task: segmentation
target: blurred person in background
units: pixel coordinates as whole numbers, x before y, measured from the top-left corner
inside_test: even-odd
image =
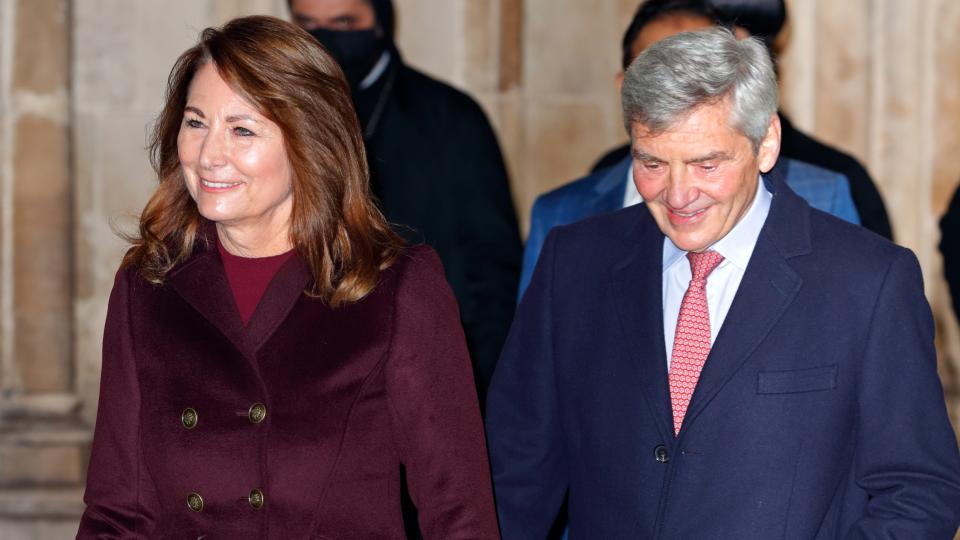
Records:
[[[170,74],[165,104],[152,132],[151,157],[160,183],[141,215],[140,228],[120,267],[110,299],[104,336],[100,397],[79,538],[406,538],[400,501],[402,467],[426,538],[498,538],[482,424],[456,304],[436,253],[426,246],[407,247],[391,229],[371,199],[361,132],[341,69],[314,39],[292,24],[269,17],[247,17],[202,32],[199,43],[180,56]]]
[[[370,167],[373,192],[389,222],[400,225],[398,231],[412,242],[425,242],[438,252],[449,282],[457,298],[481,401],[499,355],[514,311],[522,248],[505,166],[495,134],[481,108],[469,96],[406,65],[394,42],[394,10],[391,0],[289,0],[293,21],[324,45],[345,71],[362,128]]]
[[[530,231],[524,251],[519,297],[527,287],[545,238],[550,228],[643,202],[633,181],[628,144],[611,151],[601,160],[600,167],[586,177],[562,186],[538,197],[532,207]],[[618,88],[622,85],[623,74],[638,54],[660,39],[680,32],[701,29],[722,23],[723,16],[705,0],[649,0],[640,4],[623,37],[621,46],[623,69],[616,77]],[[780,156],[771,174],[781,175],[789,186],[812,206],[855,224],[861,223],[851,195],[849,183],[843,175],[811,164]]]

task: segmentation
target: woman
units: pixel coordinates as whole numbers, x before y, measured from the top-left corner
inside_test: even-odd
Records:
[[[426,247],[403,248],[371,201],[361,135],[341,70],[307,33],[272,17],[248,17],[202,33],[199,44],[182,54],[169,76],[167,100],[153,132],[151,156],[161,183],[143,211],[139,231],[119,270],[110,300],[104,339],[100,401],[79,538],[403,538],[400,498],[402,468],[426,538],[498,538],[481,421],[457,310],[436,255]]]

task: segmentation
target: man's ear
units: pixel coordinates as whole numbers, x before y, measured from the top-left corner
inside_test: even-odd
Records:
[[[774,114],[767,129],[767,131],[759,146],[757,159],[760,171],[763,173],[769,172],[775,164],[778,158],[780,152],[781,138],[781,123],[778,115]]]
[[[624,83],[625,74],[623,71],[619,71],[615,77],[615,82],[618,94],[622,91],[622,87]]]

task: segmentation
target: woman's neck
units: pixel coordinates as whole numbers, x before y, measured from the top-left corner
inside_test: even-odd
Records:
[[[234,227],[217,223],[216,227],[219,240],[224,249],[229,253],[233,255],[250,258],[260,258],[274,256],[290,251],[293,247],[289,235],[289,231],[285,229],[274,231],[266,230],[257,227],[251,228]]]

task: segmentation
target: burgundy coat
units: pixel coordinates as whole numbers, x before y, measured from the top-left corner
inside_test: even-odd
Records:
[[[404,538],[400,501],[400,472],[402,463],[424,536],[429,539],[499,539],[481,419],[456,305],[435,252],[423,247],[410,248],[382,277],[376,289],[362,301],[334,310],[303,292],[311,277],[305,261],[296,255],[278,271],[246,328],[242,324],[213,241],[171,272],[162,286],[150,285],[131,268],[119,271],[110,299],[104,339],[100,399],[79,538],[333,539],[368,538]]]

